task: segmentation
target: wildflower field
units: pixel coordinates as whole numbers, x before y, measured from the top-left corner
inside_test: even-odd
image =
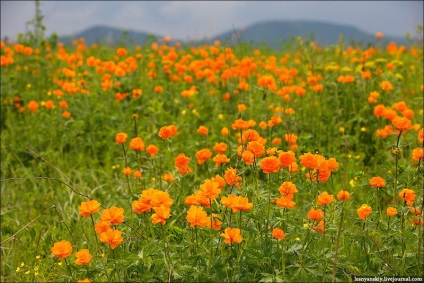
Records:
[[[242,43],[221,42],[200,46],[184,46],[164,38],[139,46],[86,45],[83,38],[68,46],[50,39],[39,44],[1,42],[1,282],[202,282],[351,282],[358,276],[407,277],[417,280],[423,276],[423,42],[400,46],[379,36],[366,46],[341,41],[336,45],[324,47],[300,38],[287,42],[279,51]]]

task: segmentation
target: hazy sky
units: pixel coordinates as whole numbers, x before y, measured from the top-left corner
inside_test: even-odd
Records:
[[[41,1],[41,7],[47,36],[54,32],[60,35],[71,35],[77,33],[94,25],[104,25],[138,31],[142,31],[156,34],[160,36],[169,36],[174,39],[197,39],[205,37],[211,37],[235,28],[243,28],[260,21],[273,20],[316,20],[353,26],[373,34],[379,30],[387,35],[404,36],[408,32],[414,35],[418,24],[423,25],[423,0],[419,1]],[[34,17],[35,5],[33,1],[5,1],[1,0],[1,37],[7,36],[14,38],[19,32],[25,32],[27,22]]]

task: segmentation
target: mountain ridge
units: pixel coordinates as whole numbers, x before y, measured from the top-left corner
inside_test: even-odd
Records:
[[[347,25],[316,21],[292,21],[268,20],[249,25],[244,28],[235,28],[208,38],[196,40],[189,40],[173,39],[172,42],[180,41],[183,44],[192,44],[196,45],[203,44],[212,43],[216,40],[223,42],[227,42],[238,43],[238,41],[255,45],[265,45],[271,48],[280,48],[284,42],[291,38],[300,36],[305,38],[312,39],[320,45],[326,46],[338,43],[342,34],[346,43],[353,42],[365,44],[377,41],[374,34],[370,34],[355,27]],[[119,44],[128,44],[141,45],[164,36],[147,32],[116,28],[104,25],[96,25],[82,31],[72,36],[59,36],[59,40],[66,44],[71,42],[73,39],[84,38],[87,44],[99,43],[101,42],[114,45]],[[394,41],[398,44],[408,44],[406,37],[385,36],[383,40],[388,42]],[[233,35],[235,31],[237,36]]]

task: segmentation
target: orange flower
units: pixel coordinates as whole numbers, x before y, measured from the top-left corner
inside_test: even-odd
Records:
[[[253,203],[249,203],[247,197],[241,197],[234,195],[230,194],[226,197],[222,197],[220,201],[224,206],[229,207],[231,208],[233,212],[246,211],[248,211],[252,209],[253,205]]]
[[[324,213],[321,209],[317,209],[311,208],[309,212],[308,213],[308,218],[315,221],[319,220],[324,217]]]
[[[244,119],[237,119],[237,121],[236,119],[232,125],[232,129],[235,130],[245,130],[249,128],[249,126],[248,122],[243,120]]]
[[[237,107],[238,111],[243,112],[246,110],[246,105],[244,104],[238,104]]]
[[[230,158],[229,160],[226,155],[222,154],[217,154],[213,159],[213,160],[215,163],[215,167],[217,167],[222,164],[224,164],[230,162]]]
[[[239,176],[237,176],[237,170],[230,167],[225,171],[224,178],[228,185],[233,186],[231,185],[235,185],[237,187],[239,187],[242,178]]]
[[[148,152],[151,157],[154,157],[157,153],[158,155],[158,149],[155,145],[151,144],[146,148],[146,152]]]
[[[318,155],[317,155],[309,152],[304,154],[299,157],[300,161],[300,163],[304,166],[308,168],[317,168],[318,166]]]
[[[163,92],[163,88],[160,86],[155,86],[154,88],[154,92],[158,93],[162,93]]]
[[[170,208],[166,206],[162,205],[159,207],[153,207],[153,209],[155,212],[151,217],[152,223],[155,224],[161,223],[162,225],[166,224],[166,219],[167,219],[171,216],[170,212]]]
[[[292,199],[294,195],[294,193],[298,192],[296,185],[291,182],[283,182],[281,186],[278,189],[279,191],[282,195]]]
[[[253,203],[249,203],[248,198],[246,197],[240,197],[239,196],[237,205],[236,205],[232,207],[233,211],[234,212],[238,212],[239,210],[244,211],[248,211],[252,209],[253,207]]]
[[[50,109],[54,108],[54,101],[50,100],[46,101],[44,105],[46,109]]]
[[[397,118],[397,114],[395,110],[388,108],[387,107],[384,113],[384,117],[389,120],[393,120],[396,116]]]
[[[115,249],[117,245],[118,245],[123,242],[122,233],[121,231],[117,230],[110,229],[105,232],[100,233],[99,236],[101,242],[104,242],[109,244],[112,249]]]
[[[196,226],[202,227],[207,226],[208,222],[210,223],[210,219],[207,216],[206,212],[204,210],[203,212],[203,207],[198,207],[193,205],[192,204],[190,208],[187,212],[187,215],[186,219],[190,224],[192,228]]]
[[[127,167],[123,169],[122,173],[125,175],[131,175],[132,173],[132,169],[129,167]]]
[[[126,142],[126,138],[129,136],[125,133],[118,133],[115,138],[115,140],[117,143],[121,143],[122,144]]]
[[[243,143],[243,144],[247,141],[258,141],[258,140],[260,137],[259,133],[255,130],[251,129],[247,129],[242,135],[242,139],[241,143]]]
[[[95,224],[95,230],[97,234],[99,234],[108,230],[111,229],[111,226],[109,222],[107,221],[99,221],[99,222]]]
[[[274,138],[271,142],[272,145],[278,145],[282,143],[282,142],[281,138]]]
[[[270,156],[262,159],[260,163],[260,167],[266,175],[274,172],[278,172],[280,169],[280,164],[278,158],[275,156]]]
[[[193,195],[189,196],[187,196],[184,203],[186,204],[184,205],[201,205],[206,207],[210,207],[210,200],[205,196],[201,190],[197,190]]]
[[[226,150],[227,148],[227,144],[226,144],[222,142],[218,143],[216,143],[213,148],[213,150],[217,152],[219,154],[223,154]]]
[[[229,135],[229,129],[227,127],[223,127],[221,130],[221,134],[222,136],[226,136]]]
[[[384,105],[382,104],[378,104],[380,105],[375,106],[373,112],[376,117],[381,117],[385,116],[386,109]]]
[[[109,209],[104,209],[100,218],[101,221],[106,221],[112,223],[112,224],[117,225],[123,222],[124,221],[124,217],[123,212],[124,214],[124,209],[113,206]]]
[[[424,157],[424,149],[422,148],[415,148],[414,150],[413,148],[412,155],[412,159],[418,161],[419,159],[423,159]]]
[[[387,125],[382,129],[377,129],[376,131],[376,135],[381,137],[384,138],[385,138],[393,133],[393,129],[391,125]]]
[[[33,100],[29,102],[27,106],[30,111],[32,112],[36,111],[39,107],[39,104],[34,100]]]
[[[59,104],[60,107],[64,109],[68,108],[69,107],[67,102],[65,101],[60,101]]]
[[[383,38],[383,33],[382,32],[378,32],[375,34],[376,38],[380,39]]]
[[[254,163],[255,159],[255,157],[253,153],[247,150],[245,150],[243,151],[241,156],[246,165],[250,165]]]
[[[222,197],[220,201],[225,207],[231,207],[235,205],[238,201],[238,196],[231,194],[230,194],[226,197]]]
[[[334,196],[332,195],[330,195],[326,192],[322,192],[318,197],[318,205],[323,206],[321,205],[326,205],[331,204],[334,200]]]
[[[77,280],[77,283],[88,283],[93,282],[87,278],[81,280]]]
[[[342,190],[340,190],[337,195],[337,198],[340,200],[348,200],[350,197],[350,193],[346,191]]]
[[[90,254],[88,249],[82,249],[76,253],[77,260],[75,260],[74,264],[79,265],[88,265],[92,258],[92,255]]]
[[[403,131],[410,129],[412,126],[411,122],[408,118],[404,117],[397,116],[393,118],[392,121],[393,124],[398,130]]]
[[[219,183],[217,182],[212,181],[208,179],[204,182],[204,183],[200,185],[200,190],[202,191],[203,195],[210,199],[210,200],[214,199],[221,193],[221,189],[219,187]]]
[[[189,166],[189,164],[190,158],[185,155],[184,153],[180,153],[175,159],[174,165],[178,168],[179,173],[184,174],[188,174],[193,171],[192,170]]]
[[[133,176],[136,178],[141,178],[142,176],[142,172],[139,170],[137,170],[133,172]]]
[[[131,138],[130,145],[130,149],[138,151],[143,151],[145,146],[143,141],[140,137],[136,137],[132,139]]]
[[[217,218],[219,218],[219,215],[217,214],[212,214],[212,228],[211,225],[211,221],[208,221],[208,225],[207,223],[206,227],[211,228],[218,231],[222,228],[221,227],[222,221],[214,219]]]
[[[64,111],[62,114],[63,117],[68,119],[71,115],[72,114],[68,111]]]
[[[224,230],[224,233],[222,233],[219,235],[225,238],[224,242],[231,245],[234,243],[232,242],[240,243],[243,239],[241,235],[240,234],[240,229],[236,228],[231,228],[229,227]]]
[[[381,188],[385,186],[386,185],[385,181],[382,177],[378,176],[376,177],[374,177],[370,179],[369,184],[374,187],[379,188]]]
[[[399,193],[399,197],[400,197],[406,201],[409,202],[414,202],[416,195],[414,191],[406,188]]]
[[[161,178],[166,181],[169,182],[173,182],[174,178],[175,177],[171,174],[167,173],[165,173]]]
[[[364,204],[359,208],[357,210],[358,216],[363,220],[367,219],[365,218],[367,217],[371,214],[372,210],[372,208],[366,204]]]
[[[216,176],[211,178],[210,180],[218,183],[219,184],[219,188],[223,189],[222,188],[226,185],[225,179],[218,174]]]
[[[286,141],[290,144],[296,144],[297,140],[297,136],[294,134],[285,134],[285,141]]]
[[[208,130],[207,128],[203,126],[199,126],[197,130],[198,133],[205,136],[208,134]]]
[[[71,255],[72,251],[72,247],[70,242],[65,240],[62,240],[62,241],[54,243],[54,245],[51,249],[52,254],[58,258],[61,259],[63,259]]]
[[[259,157],[263,155],[265,152],[265,148],[263,144],[258,141],[250,141],[247,146],[247,150],[253,153],[255,157]]]
[[[142,198],[133,201],[132,204],[133,211],[137,213],[137,214],[141,214],[146,212],[150,212],[152,207],[152,206],[150,203],[150,201]]]
[[[275,200],[276,204],[281,207],[284,208],[288,208],[293,209],[295,207],[296,203],[292,201],[292,198],[283,195],[279,198]]]
[[[266,150],[267,155],[270,155],[271,156],[276,154],[277,150],[277,148],[273,147],[269,148]]]
[[[420,215],[421,213],[420,209],[418,208],[411,208],[410,207],[409,212],[416,215]]]
[[[87,217],[90,215],[95,213],[99,211],[100,205],[100,203],[96,200],[88,200],[90,201],[82,202],[80,207],[79,205],[80,216]]]
[[[315,231],[321,234],[324,232],[325,228],[325,224],[323,220],[321,220],[318,224],[318,226],[314,225],[312,227]]]
[[[162,139],[166,139],[170,138],[175,135],[176,135],[178,131],[175,125],[168,125],[170,126],[165,126],[160,129],[158,133],[158,136],[162,138]]]
[[[124,48],[117,48],[116,52],[117,54],[118,55],[122,57],[126,55],[127,54],[127,50]]]
[[[279,154],[279,158],[281,166],[284,168],[289,167],[292,163],[296,161],[295,155],[294,152],[290,151],[286,152],[282,152]]]
[[[285,235],[284,231],[279,228],[274,228],[272,231],[272,236],[277,239],[284,239],[285,237]]]
[[[387,211],[387,215],[390,217],[395,216],[397,213],[397,209],[392,207],[388,207],[386,213]]]
[[[203,163],[212,157],[212,153],[209,149],[205,148],[206,149],[202,149],[197,152],[196,153],[195,155],[198,160],[198,164],[202,164]]]
[[[384,91],[389,92],[392,90],[393,90],[393,88],[392,84],[388,81],[382,81],[380,84],[380,86]]]

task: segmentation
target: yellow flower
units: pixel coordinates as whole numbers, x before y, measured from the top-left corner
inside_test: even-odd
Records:
[[[17,267],[16,270],[16,272],[19,272],[20,271],[20,267]]]
[[[295,238],[296,241],[300,241],[300,238],[298,237]]]
[[[351,179],[349,183],[351,187],[355,187],[355,182],[352,178],[352,181]]]
[[[339,131],[342,133],[344,133],[345,129],[344,127],[339,127]]]
[[[30,272],[30,270],[29,270],[25,272],[25,274],[29,274]]]
[[[60,266],[62,265],[62,261],[60,262],[56,263]]]
[[[222,120],[224,117],[224,115],[223,114],[219,114],[218,116],[219,117],[217,118]]]
[[[363,132],[367,131],[366,130],[366,128],[365,127],[361,127],[360,131],[361,130]]]
[[[187,111],[187,109],[186,111],[185,109],[181,111],[181,113],[182,115],[186,115]]]
[[[40,259],[41,257],[39,254],[37,257],[36,255],[36,259]]]
[[[21,264],[21,268],[22,267],[25,265],[23,261]]]

